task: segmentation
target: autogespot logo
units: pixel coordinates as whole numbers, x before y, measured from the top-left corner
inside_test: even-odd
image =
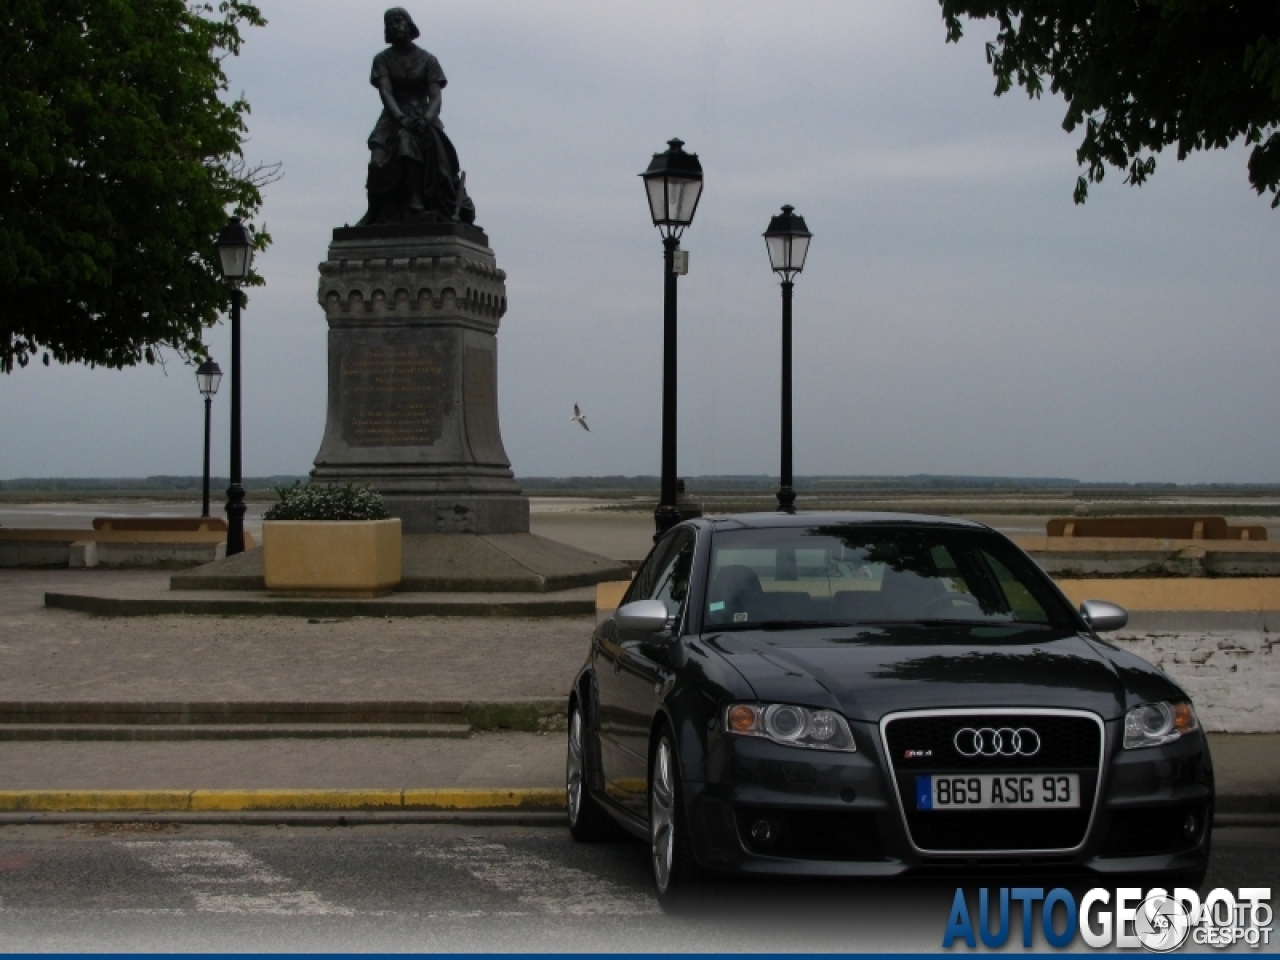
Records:
[[[1134,918],[1134,933],[1143,947],[1151,952],[1166,953],[1177,949],[1185,943],[1190,932],[1190,917],[1187,907],[1181,901],[1161,893],[1143,899]]]
[[[1144,949],[1157,953],[1171,953],[1189,942],[1198,947],[1226,947],[1241,943],[1254,948],[1270,945],[1272,928],[1271,888],[1241,888],[1235,892],[1217,887],[1202,902],[1196,890],[1185,888],[1143,890],[1139,888],[1092,889],[1077,902],[1067,889],[1017,888],[978,889],[975,912],[962,888],[956,889],[942,943],[943,949],[952,949],[958,940],[975,950],[979,943],[990,949],[1004,949],[1016,924],[1020,921],[1022,946],[1031,949],[1038,927],[1045,943],[1056,950],[1071,947],[1078,936],[1090,948]]]
[[[957,731],[953,738],[953,745],[958,754],[966,758],[983,757],[1032,757],[1040,751],[1041,740],[1037,732],[1029,727],[1013,728],[972,728],[966,727]]]

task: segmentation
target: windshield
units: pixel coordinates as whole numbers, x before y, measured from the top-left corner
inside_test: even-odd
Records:
[[[710,577],[703,614],[708,628],[745,629],[770,625],[954,622],[1070,626],[1074,622],[1043,574],[1005,539],[990,532],[916,526],[842,525],[793,528],[718,530],[713,535]]]

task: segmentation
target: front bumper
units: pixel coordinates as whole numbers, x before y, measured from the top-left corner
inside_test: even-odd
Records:
[[[1096,812],[1080,847],[1070,852],[924,853],[914,845],[899,801],[887,774],[887,760],[876,728],[863,724],[855,732],[859,753],[831,753],[780,745],[761,738],[722,736],[719,745],[718,779],[685,784],[688,817],[698,860],[709,869],[745,874],[853,877],[1021,873],[1056,874],[1102,877],[1125,874],[1193,873],[1207,864],[1213,817],[1213,772],[1205,737],[1199,732],[1162,746],[1137,750],[1118,750],[1119,724],[1106,724],[1104,767]]]

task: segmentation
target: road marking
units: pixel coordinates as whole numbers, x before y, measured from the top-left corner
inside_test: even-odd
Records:
[[[576,916],[601,915],[639,916],[657,913],[658,909],[651,897],[628,889],[605,878],[529,854],[514,852],[503,844],[464,839],[449,848],[423,848],[416,851],[419,856],[456,867],[516,898],[519,903],[550,914]]]
[[[122,841],[118,844],[136,855],[154,869],[169,876],[192,896],[198,911],[204,912],[282,916],[351,916],[354,910],[328,903],[315,891],[270,889],[294,883],[248,852],[227,841],[157,841]],[[235,885],[268,889],[229,892],[222,888]]]

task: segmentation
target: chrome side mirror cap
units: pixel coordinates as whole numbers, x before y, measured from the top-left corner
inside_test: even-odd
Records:
[[[644,599],[625,604],[617,609],[614,616],[617,627],[622,630],[649,633],[656,633],[666,628],[670,619],[666,605],[662,601],[653,599]]]
[[[1118,630],[1126,626],[1128,619],[1127,611],[1123,607],[1109,602],[1097,600],[1086,600],[1081,603],[1079,610],[1081,615],[1094,631],[1100,633]]]

